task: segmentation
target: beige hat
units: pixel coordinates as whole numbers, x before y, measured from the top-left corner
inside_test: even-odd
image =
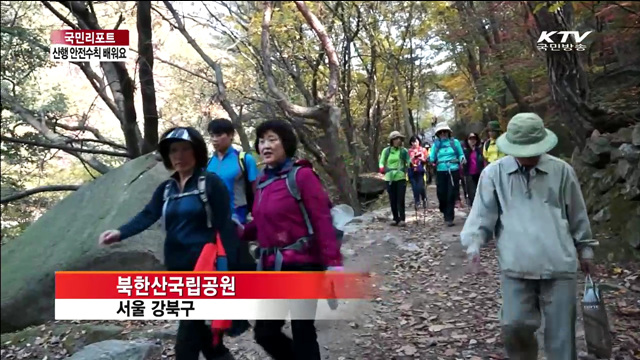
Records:
[[[393,131],[389,136],[389,140],[393,140],[397,138],[401,138],[404,139],[405,137],[398,131]]]
[[[452,132],[451,128],[449,126],[446,122],[442,122],[437,124],[435,130],[434,134],[438,134],[441,131],[447,131]]]

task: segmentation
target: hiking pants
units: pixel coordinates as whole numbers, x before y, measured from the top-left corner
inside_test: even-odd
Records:
[[[455,213],[455,204],[459,194],[460,172],[456,170],[450,173],[447,171],[437,171],[436,176],[437,195],[439,203],[439,210],[443,215],[445,221],[453,221]],[[453,178],[453,184],[451,183]]]
[[[465,175],[466,189],[469,199],[469,205],[472,207],[475,196],[480,174],[477,174],[473,175]]]
[[[212,343],[213,337],[210,326],[206,324],[204,320],[181,320],[179,323],[175,348],[176,360],[199,360],[201,351],[206,360],[213,360],[230,352],[220,339],[218,346],[214,347]]]
[[[424,179],[425,175],[424,173],[416,173],[409,177],[413,193],[415,205],[419,205],[422,201],[426,201],[427,197],[425,183]]]
[[[282,328],[285,324],[285,320],[257,320],[254,327],[254,334],[256,342],[275,360],[321,360],[321,357],[314,320],[291,320],[291,330],[293,338],[292,340],[282,332]],[[324,267],[320,265],[293,265],[283,264],[282,271],[323,271]],[[314,300],[314,307],[318,303]],[[305,311],[310,310],[306,307]]]
[[[388,190],[390,203],[393,216],[393,220],[396,222],[405,221],[405,204],[406,184],[406,180],[401,180],[397,181],[392,181],[388,183]]]
[[[533,280],[513,278],[501,275],[502,308],[500,314],[503,339],[509,360],[536,360],[538,351],[536,331],[541,325],[541,316],[544,315],[544,347],[547,360],[577,360],[575,330],[577,301],[576,300],[576,279]]]

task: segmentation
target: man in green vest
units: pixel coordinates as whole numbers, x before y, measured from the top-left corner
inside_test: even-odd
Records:
[[[405,137],[399,131],[393,131],[389,136],[389,146],[384,149],[380,157],[379,166],[380,173],[385,174],[385,180],[388,184],[387,188],[389,195],[390,203],[393,216],[393,221],[392,226],[405,226],[405,198],[407,178],[407,172],[410,162],[408,150],[402,146],[403,141]]]

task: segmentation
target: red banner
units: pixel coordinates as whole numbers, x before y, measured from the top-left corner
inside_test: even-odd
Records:
[[[129,30],[53,30],[50,37],[52,45],[81,46],[129,46],[130,41]]]
[[[372,279],[369,274],[355,273],[309,272],[56,272],[56,280],[55,299],[116,299],[139,298],[170,299],[191,298],[191,299],[222,298],[255,299],[358,299],[371,298],[373,294]]]

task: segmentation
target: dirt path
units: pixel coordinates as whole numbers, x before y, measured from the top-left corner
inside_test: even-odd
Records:
[[[407,228],[390,227],[390,210],[384,209],[366,214],[347,227],[348,239],[343,246],[347,270],[367,270],[377,275],[379,295],[374,301],[359,303],[341,303],[340,310],[356,314],[355,319],[346,321],[320,321],[316,323],[323,359],[339,360],[402,359],[505,359],[499,331],[498,315],[501,299],[499,291],[498,270],[494,244],[482,252],[484,274],[471,274],[468,270],[468,262],[458,238],[468,209],[456,210],[455,227],[445,227],[438,209],[434,185],[428,188],[429,208],[426,213],[426,226],[422,220],[416,222],[414,210],[407,208]],[[2,339],[2,359],[62,359],[85,344],[113,338],[126,339],[142,338],[153,339],[164,348],[162,359],[174,359],[173,345],[177,324],[162,322],[67,322],[60,322],[25,330],[17,334],[5,334]],[[615,337],[614,359],[640,359],[640,287],[634,288],[638,281],[638,269],[624,269],[611,265],[600,270],[612,287],[606,294],[611,326]],[[250,331],[237,338],[226,339],[226,343],[238,360],[270,359],[253,340],[253,335]],[[584,353],[584,334],[578,319],[578,342],[580,350]],[[581,296],[582,288],[580,284],[577,296]],[[408,187],[407,205],[411,192]]]

